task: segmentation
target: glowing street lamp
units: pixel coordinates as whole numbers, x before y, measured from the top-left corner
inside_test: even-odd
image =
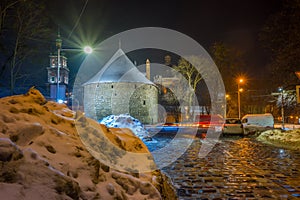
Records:
[[[88,46],[85,46],[84,49],[83,49],[86,54],[91,54],[93,51],[92,47]]]
[[[241,119],[241,106],[240,97],[240,93],[244,91],[242,90],[244,89],[240,88],[240,84],[243,84],[244,83],[244,79],[240,78],[238,81],[238,85],[237,83],[238,87],[238,92],[237,90],[238,94],[238,118]]]
[[[56,101],[60,103],[61,103],[61,100],[59,96],[60,84],[60,71],[61,63],[60,61],[61,51],[81,51],[85,52],[86,54],[90,54],[94,51],[93,50],[90,46],[86,46],[82,49],[63,49],[62,46],[62,39],[60,38],[60,34],[58,34],[58,38],[56,39],[57,55],[57,82],[56,97]]]
[[[283,87],[279,87],[278,90],[281,94],[281,110],[282,124],[282,129],[285,129],[285,126],[284,117],[285,119],[284,114],[284,98],[283,94],[284,96],[284,91]]]

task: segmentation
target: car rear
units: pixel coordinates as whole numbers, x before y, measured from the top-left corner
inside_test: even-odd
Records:
[[[196,118],[196,122],[194,123],[198,128],[198,132],[204,132],[206,133],[209,128],[215,128],[217,130],[221,127],[223,126],[224,119],[219,115],[198,115]]]
[[[241,120],[233,118],[229,118],[231,119],[227,119],[226,118],[225,123],[223,127],[223,134],[239,134],[243,135],[244,134],[243,125],[241,122]]]

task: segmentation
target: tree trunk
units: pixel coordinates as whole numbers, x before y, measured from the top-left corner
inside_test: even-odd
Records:
[[[16,62],[18,51],[19,42],[21,29],[21,25],[20,24],[19,28],[16,38],[16,40],[14,48],[13,56],[11,64],[10,79],[10,92],[12,96],[14,93],[14,89],[15,85],[16,77],[17,74],[15,73],[16,63]]]

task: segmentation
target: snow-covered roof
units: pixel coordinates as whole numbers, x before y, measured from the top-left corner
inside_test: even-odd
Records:
[[[119,49],[102,68],[98,73],[85,83],[82,85],[86,85],[94,83],[98,83],[119,82],[131,82],[138,83],[153,84],[154,86],[154,83],[147,79],[143,73],[141,73],[131,61],[121,49]]]

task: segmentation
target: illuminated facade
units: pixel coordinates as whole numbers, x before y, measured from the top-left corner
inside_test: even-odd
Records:
[[[48,75],[48,82],[50,94],[50,99],[52,100],[56,100],[57,98],[57,94],[58,94],[60,100],[65,101],[66,99],[66,94],[69,81],[69,69],[67,65],[67,59],[64,55],[60,55],[60,62],[58,66],[58,56],[57,52],[56,54],[50,54],[49,59],[49,67],[47,67]],[[59,92],[57,93],[57,88],[58,90],[57,84],[58,86],[57,81],[59,81]],[[59,80],[57,80],[58,78],[58,70],[59,72]],[[58,69],[59,66],[59,71]]]
[[[156,85],[148,79],[136,67],[129,59],[123,51],[119,49],[97,74],[84,84],[84,111],[87,116],[96,120],[100,120],[105,117],[112,114],[123,114],[128,113],[133,117],[138,119],[145,124],[150,124],[157,123],[157,114],[158,90]],[[150,65],[149,60],[146,64]]]

